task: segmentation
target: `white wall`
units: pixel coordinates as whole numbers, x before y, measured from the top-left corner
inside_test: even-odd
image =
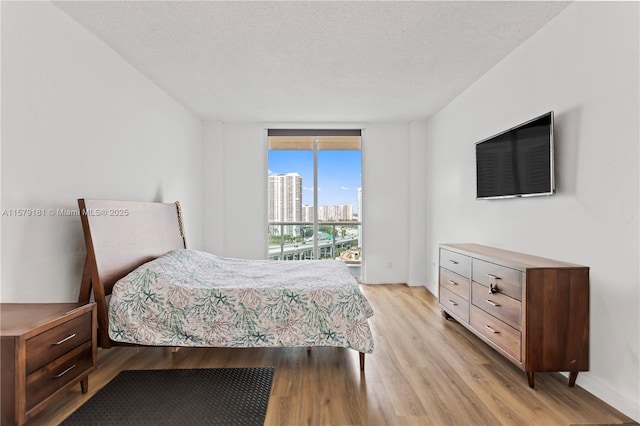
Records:
[[[206,122],[204,135],[205,156],[205,237],[204,246],[207,250],[224,256],[248,258],[266,258],[267,240],[266,193],[267,185],[267,144],[265,138],[265,128],[345,128],[351,125],[340,123],[233,123]],[[366,213],[363,224],[364,246],[363,278],[366,283],[406,283],[409,275],[408,211],[409,205],[409,125],[405,123],[374,123],[365,125],[353,124],[351,128],[366,128],[363,133],[363,209]],[[219,223],[211,223],[211,217],[216,217]]]
[[[267,237],[267,214],[266,210],[267,166],[266,162],[267,148],[263,123],[225,123],[223,127],[223,177],[222,181],[223,187],[224,231],[223,240],[225,256],[254,259],[266,259]]]
[[[49,209],[77,209],[77,198],[99,198],[150,201],[182,201],[188,243],[194,248],[202,244],[202,122],[140,74],[103,43],[49,2],[2,2],[2,209],[44,209],[46,215],[39,217],[2,216],[2,268],[1,297],[3,302],[49,302],[77,300],[85,252],[80,218],[51,215]]]
[[[223,122],[205,121],[203,125],[203,243],[203,250],[220,255],[224,255],[224,235],[225,225],[224,206],[225,200],[224,181],[223,140]]]
[[[429,121],[427,125],[427,246],[429,263],[428,288],[436,293],[437,245],[448,242],[475,242],[590,266],[591,291],[590,312],[590,372],[579,374],[577,383],[636,420],[640,420],[639,309],[640,304],[638,203],[639,189],[639,82],[639,54],[638,2],[578,2],[571,5]],[[549,110],[555,110],[556,130],[557,195],[550,197],[484,201],[475,201],[475,176],[474,143],[482,139]]]
[[[422,121],[410,122],[409,159],[409,168],[408,186],[409,190],[408,231],[409,250],[408,254],[409,264],[409,272],[408,285],[427,285],[428,264],[427,259],[427,243],[426,234],[428,193],[427,188],[427,154],[428,146],[425,142],[427,138],[427,123]]]
[[[362,152],[363,193],[362,197],[363,209],[363,259],[362,281],[369,284],[388,283],[407,283],[409,273],[409,125],[405,123],[368,123],[364,134]]]

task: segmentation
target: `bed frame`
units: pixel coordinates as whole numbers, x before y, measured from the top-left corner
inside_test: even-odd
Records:
[[[109,336],[108,298],[115,283],[139,266],[172,250],[186,248],[180,203],[165,203],[124,201],[77,199],[87,251],[79,295],[79,303],[90,303],[92,291],[97,307],[98,331],[98,345],[105,349],[114,346],[132,346],[130,344],[113,341]],[[360,352],[360,369],[364,372],[364,353]]]

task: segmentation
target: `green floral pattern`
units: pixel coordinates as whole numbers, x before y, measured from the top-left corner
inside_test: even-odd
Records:
[[[344,262],[330,260],[312,261],[291,261],[251,260],[220,257],[209,253],[192,250],[174,250],[141,266],[115,284],[109,306],[109,336],[116,341],[144,345],[222,347],[259,347],[334,346],[351,348],[364,353],[372,353],[374,345],[368,320],[374,312]]]

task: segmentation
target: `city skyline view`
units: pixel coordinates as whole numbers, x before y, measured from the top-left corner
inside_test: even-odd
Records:
[[[318,206],[324,205],[329,206],[347,204],[352,204],[355,213],[360,214],[357,210],[358,202],[358,190],[361,186],[361,151],[357,150],[324,151],[320,150],[318,154]],[[313,151],[301,150],[270,150],[268,160],[268,171],[269,175],[296,173],[302,177],[302,204],[312,206],[314,205],[313,189]]]

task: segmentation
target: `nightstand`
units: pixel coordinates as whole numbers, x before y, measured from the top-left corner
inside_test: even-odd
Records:
[[[84,304],[70,303],[36,303],[32,304],[12,303],[2,303],[0,307],[1,355],[1,425],[21,425],[41,410],[54,399],[73,386],[80,382],[82,393],[88,392],[88,375],[96,369],[97,349],[97,319],[95,303]]]

